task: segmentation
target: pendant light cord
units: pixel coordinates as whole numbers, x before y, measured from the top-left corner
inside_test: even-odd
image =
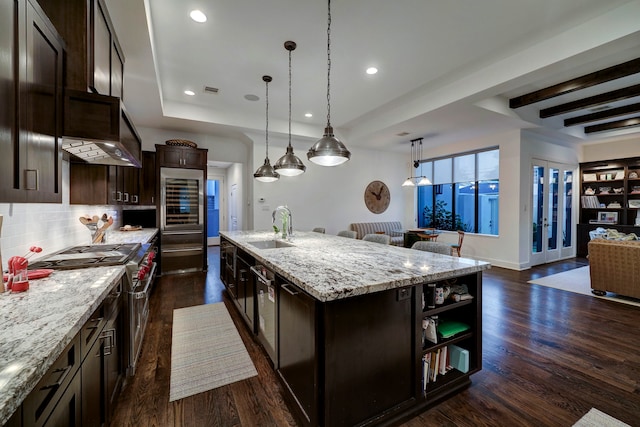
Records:
[[[289,147],[291,147],[291,114],[292,106],[291,101],[292,83],[291,62],[291,50],[289,50],[289,124],[288,122],[289,128]]]
[[[268,160],[268,138],[269,116],[268,112],[269,108],[269,99],[268,82],[264,82],[266,83],[266,132],[265,130],[266,136],[266,157]]]
[[[331,23],[331,13],[330,0],[328,0],[328,16],[327,39],[327,100],[328,104],[327,113],[327,127],[330,127],[330,74],[331,68],[330,45]]]

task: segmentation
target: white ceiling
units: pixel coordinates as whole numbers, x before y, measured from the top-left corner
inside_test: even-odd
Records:
[[[530,128],[560,141],[578,143],[608,140],[613,134],[571,137],[573,130],[563,131],[557,119],[542,121],[535,116],[539,106],[512,111],[506,106],[509,98],[640,57],[640,0],[446,0],[334,0],[331,5],[331,125],[346,145],[389,150],[406,149],[409,139],[424,137],[425,146],[472,138],[507,129]],[[269,133],[288,134],[288,54],[283,45],[288,39],[298,43],[292,54],[292,131],[297,141],[314,141],[322,136],[327,117],[327,1],[321,0],[105,0],[125,55],[125,104],[136,125],[243,138],[265,131],[265,85],[261,77],[266,74],[274,77],[269,86]],[[188,18],[189,11],[198,8],[207,14],[209,20],[201,25]],[[378,75],[368,76],[364,70],[371,65],[379,69]],[[616,134],[626,137],[640,131],[638,127]],[[204,86],[219,88],[218,94],[203,93]],[[197,92],[192,98],[183,93],[187,88]],[[244,95],[257,95],[259,101],[248,101]],[[640,84],[639,75],[629,78]],[[303,116],[307,111],[314,115],[309,119]]]

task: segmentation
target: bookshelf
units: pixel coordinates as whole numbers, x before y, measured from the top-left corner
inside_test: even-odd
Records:
[[[640,157],[580,163],[580,201],[577,243],[577,256],[584,256],[588,255],[587,244],[590,239],[589,232],[599,227],[607,229],[612,228],[624,233],[635,233],[640,235]]]
[[[428,405],[457,390],[470,385],[470,376],[481,370],[481,330],[481,305],[481,274],[472,274],[434,283],[420,285],[424,302],[419,313],[421,335],[419,341],[419,363],[421,394],[423,400]],[[459,291],[460,285],[465,285],[471,298],[455,301],[451,292],[447,298],[446,288]],[[444,302],[438,304],[433,295],[434,289],[443,288]],[[435,341],[433,341],[434,335],[429,330],[431,323],[437,323]],[[453,327],[443,335],[445,324]]]

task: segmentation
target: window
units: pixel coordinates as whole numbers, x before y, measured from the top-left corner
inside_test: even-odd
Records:
[[[499,196],[499,149],[492,149],[456,155],[444,158],[421,160],[425,176],[433,176],[433,185],[417,187],[418,227],[433,227],[443,230],[462,230],[467,232],[498,235],[499,225],[498,218]]]

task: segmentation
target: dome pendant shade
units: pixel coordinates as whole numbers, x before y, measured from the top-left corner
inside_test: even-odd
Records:
[[[415,186],[415,184],[412,178],[407,178],[407,180],[401,185],[404,186]]]
[[[259,181],[264,182],[273,182],[279,179],[279,175],[270,164],[270,160],[266,157],[263,166],[259,167],[254,174],[254,178]]]
[[[268,83],[272,81],[272,77],[266,75],[262,77],[262,78],[265,83],[266,93],[266,116],[265,139],[266,150],[264,164],[257,169],[253,176],[257,181],[264,182],[273,182],[278,180],[280,176],[274,169],[271,165],[268,155],[268,147],[269,143],[268,136],[269,135],[268,128],[269,120],[268,122],[269,113],[268,115],[269,98]]]
[[[314,144],[308,151],[307,156],[310,161],[322,166],[336,166],[342,164],[350,159],[351,154],[344,144],[334,136],[332,126],[326,126],[324,136]]]
[[[284,176],[296,176],[301,174],[305,172],[306,167],[298,157],[294,154],[292,146],[288,146],[286,152],[274,165],[274,169],[280,174]]]
[[[330,114],[331,107],[330,98],[331,53],[330,47],[331,43],[331,0],[327,0],[327,57],[327,124],[323,137],[314,144],[309,150],[307,154],[308,159],[314,163],[323,166],[337,166],[349,160],[351,155],[344,144],[333,135],[333,129],[331,125]]]
[[[296,47],[296,43],[292,41],[288,41],[283,44],[285,48],[289,53],[289,119],[289,143],[285,155],[278,159],[274,165],[274,169],[284,176],[296,176],[305,172],[306,167],[300,159],[294,154],[291,142],[291,92],[292,94],[291,86],[291,53]]]

